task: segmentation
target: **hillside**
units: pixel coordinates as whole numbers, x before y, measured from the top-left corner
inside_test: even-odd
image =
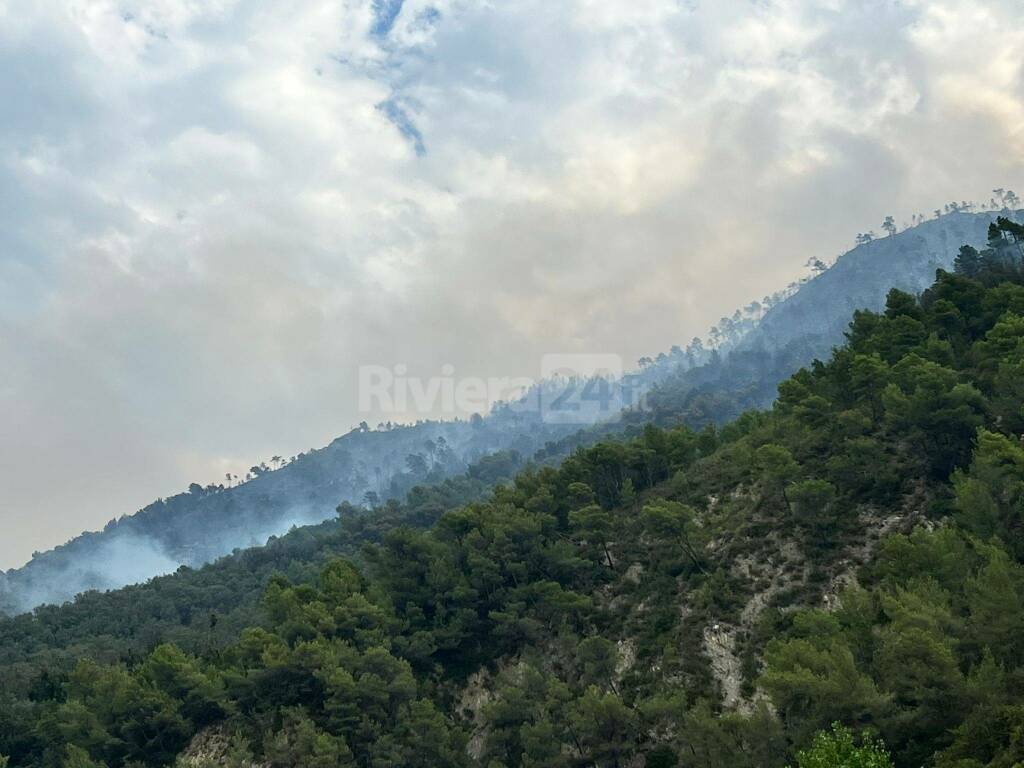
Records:
[[[937,268],[951,268],[959,243],[983,244],[995,212],[971,213],[956,212],[858,247],[839,258],[832,267],[776,302],[738,320],[723,318],[717,346],[676,348],[627,377],[636,394],[648,391],[647,408],[629,413],[622,423],[608,422],[586,435],[577,434],[584,424],[554,424],[530,406],[531,398],[499,408],[481,419],[354,430],[326,446],[272,467],[253,467],[252,479],[233,487],[193,485],[190,491],[157,501],[135,514],[114,519],[103,531],[85,534],[53,550],[37,555],[24,567],[0,574],[0,613],[17,613],[43,603],[60,603],[85,590],[115,588],[174,571],[180,565],[199,566],[240,548],[256,546],[294,526],[316,524],[332,516],[340,501],[358,505],[402,498],[412,486],[434,483],[459,474],[484,455],[513,450],[523,461],[541,454],[548,460],[630,424],[724,424],[748,409],[768,407],[780,381],[840,343],[850,313],[857,308],[879,309],[890,286],[916,293],[926,286]]]
[[[0,612],[13,613],[43,603],[62,602],[85,590],[115,588],[175,570],[180,565],[199,566],[239,548],[257,546],[294,527],[318,523],[331,516],[341,501],[362,505],[369,499],[401,498],[413,485],[436,482],[465,471],[467,466],[483,456],[511,450],[518,456],[530,456],[548,441],[560,439],[580,428],[574,425],[546,424],[535,414],[502,410],[481,421],[433,422],[373,430],[356,429],[321,449],[302,454],[278,469],[254,467],[253,478],[234,487],[193,485],[189,492],[156,501],[135,514],[113,520],[101,532],[87,533],[56,549],[36,555],[25,567],[0,574]],[[520,464],[517,458],[504,471],[510,476]]]
[[[932,283],[936,269],[951,270],[960,245],[985,246],[988,226],[1000,216],[1020,221],[1024,211],[977,212],[954,211],[889,236],[873,239],[840,256],[835,263],[768,308],[755,326],[731,343],[727,352],[695,366],[679,367],[658,381],[648,396],[649,413],[637,417],[636,422],[652,419],[661,425],[682,422],[698,426],[709,423],[723,424],[752,408],[767,408],[775,398],[777,385],[801,367],[829,356],[833,348],[843,342],[851,314],[858,309],[880,310],[891,287],[916,295]],[[722,325],[728,329],[730,318],[723,318]]]
[[[343,516],[365,543],[355,559],[317,559],[295,542],[290,575],[271,576],[250,628],[221,637],[210,619],[210,640],[182,653],[159,624],[114,627],[125,637],[149,635],[150,652],[103,658],[101,637],[77,634],[78,653],[62,642],[89,613],[72,606],[0,623],[8,656],[0,705],[0,751],[18,766],[298,766],[649,766],[899,766],[1009,768],[1023,759],[1024,563],[1024,280],[1017,225],[1002,221],[985,252],[962,251],[955,274],[942,272],[920,298],[893,289],[882,312],[857,311],[842,349],[783,382],[772,411],[749,413],[720,429],[644,428],[638,436],[578,450],[557,467],[532,467],[478,500],[472,487],[389,508],[384,518]],[[208,567],[205,593],[229,586],[239,573]],[[159,582],[198,584],[192,571]],[[291,534],[329,540],[337,529]],[[186,591],[177,591],[177,611],[191,609]],[[112,606],[113,594],[91,598]]]
[[[888,290],[894,288],[917,295],[931,284],[937,269],[951,270],[960,247],[966,243],[980,249],[986,243],[988,226],[1000,216],[1019,219],[1024,211],[1004,212],[952,212],[890,236],[877,238],[862,244],[842,256],[829,268],[804,286],[787,301],[769,310],[756,329],[738,344],[739,351],[779,350],[796,345],[819,357],[827,355],[846,331],[850,316],[858,309],[878,310],[883,307]]]

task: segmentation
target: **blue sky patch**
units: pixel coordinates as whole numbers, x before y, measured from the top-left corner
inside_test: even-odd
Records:
[[[400,133],[412,143],[417,156],[423,156],[427,153],[422,134],[416,126],[409,115],[394,97],[375,105],[377,109],[383,113],[391,123],[397,127]]]
[[[374,22],[371,28],[371,33],[376,36],[381,37],[386,37],[390,32],[395,22],[403,7],[404,0],[373,0]]]

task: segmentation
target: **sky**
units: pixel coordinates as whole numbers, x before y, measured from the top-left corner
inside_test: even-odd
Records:
[[[987,200],[993,187],[1012,187],[1024,168],[1024,31],[1015,0],[510,0],[0,0],[0,568],[18,566],[32,554],[197,482],[206,484],[261,460],[322,445],[360,421],[356,375],[360,365],[406,365],[413,374],[434,375],[447,363],[461,376],[533,376],[548,352],[613,353],[632,361],[703,334],[719,317],[800,277],[809,258],[832,259],[889,214],[901,222],[953,200]]]

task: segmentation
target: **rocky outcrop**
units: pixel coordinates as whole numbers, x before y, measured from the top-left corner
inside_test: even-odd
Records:
[[[270,768],[270,763],[255,762],[246,754],[247,750],[241,749],[238,741],[234,734],[224,725],[210,726],[199,732],[179,756],[175,768]]]

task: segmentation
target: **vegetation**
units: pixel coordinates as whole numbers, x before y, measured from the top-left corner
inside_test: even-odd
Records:
[[[297,584],[315,581],[322,566],[337,556],[358,557],[362,543],[380,540],[386,531],[399,526],[428,528],[447,510],[483,496],[510,468],[521,463],[515,455],[496,454],[471,467],[467,474],[435,485],[413,488],[402,505],[392,501],[372,511],[341,504],[336,520],[296,529],[262,547],[241,550],[199,570],[183,567],[173,574],[111,592],[89,591],[64,606],[43,605],[31,613],[0,620],[0,687],[7,687],[22,674],[22,663],[65,665],[78,656],[129,663],[150,651],[161,641],[171,641],[191,653],[203,653],[232,643],[244,628],[264,621],[259,602],[272,575],[281,573]]]
[[[858,746],[851,731],[837,723],[830,732],[821,732],[814,737],[811,747],[798,753],[797,762],[799,768],[891,768],[892,762],[887,752],[881,743],[866,739],[863,744]]]
[[[388,507],[276,543],[261,566],[247,567],[244,554],[211,567],[0,625],[0,646],[9,656],[0,697],[0,752],[18,766],[161,766],[165,765],[378,766],[731,766],[1008,768],[1024,760],[1024,454],[1020,436],[1024,428],[1024,283],[1016,225],[1001,219],[974,266],[962,259],[959,273],[941,272],[920,298],[892,290],[883,313],[857,312],[844,347],[783,382],[771,412],[748,412],[723,428],[647,427],[631,438],[579,449],[557,467],[531,466],[485,495],[421,491],[428,499]],[[154,601],[142,612],[88,624],[89,602],[112,612],[135,594]],[[260,598],[222,630],[217,616],[273,569]],[[189,612],[198,617],[175,633],[161,611]]]
[[[61,603],[88,589],[105,590],[139,582],[185,564],[195,568],[244,547],[254,547],[294,526],[322,523],[341,501],[373,509],[405,496],[412,487],[438,484],[494,453],[546,462],[559,461],[574,449],[652,422],[664,427],[685,423],[694,428],[730,423],[747,410],[769,408],[779,383],[817,358],[826,358],[842,338],[854,307],[882,308],[887,289],[894,286],[916,294],[929,285],[937,267],[953,268],[955,242],[983,247],[989,223],[1001,216],[1021,218],[1015,194],[997,189],[983,213],[972,213],[973,203],[950,203],[927,223],[922,214],[913,217],[914,228],[877,240],[870,238],[828,267],[818,259],[809,260],[810,275],[719,320],[706,338],[641,361],[639,370],[584,402],[611,408],[645,397],[648,407],[609,422],[599,407],[586,413],[601,420],[597,427],[555,423],[540,416],[540,402],[550,403],[584,385],[547,382],[523,398],[466,421],[424,422],[406,426],[385,423],[372,430],[365,422],[325,447],[286,459],[276,456],[252,468],[244,477],[230,476],[223,485],[191,485],[188,491],[159,500],[133,515],[111,520],[102,532],[86,533],[49,552],[37,553],[26,566],[0,574],[0,615],[24,612],[44,603]],[[517,464],[502,475],[511,479]]]

